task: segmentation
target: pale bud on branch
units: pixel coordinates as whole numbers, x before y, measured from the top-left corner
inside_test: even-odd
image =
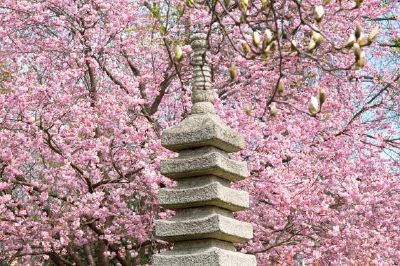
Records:
[[[297,42],[294,40],[291,41],[290,55],[294,56],[299,54],[299,51],[297,46]]]
[[[377,26],[373,28],[370,33],[368,37],[368,44],[372,44],[375,40],[379,32],[379,27]]]
[[[230,79],[233,81],[237,79],[237,69],[235,65],[236,64],[231,64],[229,68]]]
[[[314,13],[314,18],[317,23],[320,23],[322,20],[325,14],[324,7],[320,5],[319,6],[315,6]]]
[[[178,46],[180,45],[176,46],[175,51],[175,61],[179,63],[182,62],[183,58],[183,52],[180,46]]]
[[[349,49],[353,47],[354,43],[356,42],[356,38],[355,38],[354,34],[351,34],[348,39],[345,45],[345,47]]]
[[[244,40],[242,40],[241,43],[242,49],[244,54],[246,55],[251,51],[250,47],[246,41]]]
[[[368,41],[364,33],[361,33],[360,38],[359,36],[358,42],[361,47],[368,45]]]
[[[312,96],[308,107],[309,112],[313,115],[317,114],[319,111],[319,103],[318,99],[314,96]]]
[[[260,42],[260,36],[258,32],[256,31],[254,31],[253,34],[253,44],[257,47],[259,46]]]
[[[272,31],[270,29],[266,29],[264,33],[266,43],[268,44],[269,43],[272,41],[273,35]]]
[[[277,108],[275,103],[271,103],[270,107],[269,108],[270,112],[269,113],[271,117],[275,117],[276,116],[278,112],[278,108]]]
[[[319,92],[319,103],[321,107],[322,105],[326,100],[326,93],[324,89],[322,87]]]
[[[361,53],[361,48],[359,44],[358,43],[354,43],[353,48],[354,54],[357,61],[360,57]]]
[[[323,36],[319,33],[315,31],[313,31],[312,34],[312,38],[315,42],[318,47],[324,40]]]
[[[278,84],[278,86],[277,91],[278,95],[282,95],[284,93],[285,87],[284,83],[281,79]]]
[[[355,65],[357,70],[363,68],[365,65],[365,53],[366,52],[362,51],[359,57],[356,61],[356,64]]]
[[[239,5],[242,11],[245,12],[246,12],[246,11],[248,7],[248,0],[240,0],[240,4]]]
[[[363,31],[362,27],[361,27],[360,23],[356,23],[355,36],[357,40],[360,38],[361,34]]]
[[[308,52],[313,52],[314,50],[317,46],[316,42],[312,39],[311,39],[308,45]]]

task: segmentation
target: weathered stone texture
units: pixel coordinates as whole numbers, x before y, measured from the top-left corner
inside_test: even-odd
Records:
[[[209,175],[213,175],[232,181],[238,181],[246,178],[249,174],[246,163],[235,161],[229,158],[224,152],[213,147],[206,147],[204,148],[200,148],[196,150],[190,150],[186,153],[182,153],[179,157],[172,159],[168,159],[161,162],[161,173],[164,175],[173,179],[178,179],[197,176]]]
[[[176,216],[168,220],[159,220],[156,224],[156,235],[161,239],[172,241],[177,241],[209,238],[232,242],[242,243],[247,241],[252,238],[253,232],[251,224],[239,221],[233,218],[231,214],[227,211],[216,207],[207,207],[205,208],[191,208],[178,211]]]
[[[231,188],[224,182],[220,179],[212,176],[207,177],[188,179],[191,181],[182,181],[177,187],[171,188],[164,188],[160,190],[159,197],[159,201],[160,205],[169,209],[176,209],[206,206],[215,206],[233,211],[238,211],[246,209],[249,207],[249,196],[247,192],[236,190]]]

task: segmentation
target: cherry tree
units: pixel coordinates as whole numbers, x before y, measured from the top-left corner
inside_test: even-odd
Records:
[[[238,155],[248,162],[252,177],[236,185],[251,193],[252,210],[236,214],[239,218],[254,223],[255,239],[241,247],[242,252],[256,254],[261,265],[296,262],[351,264],[390,264],[400,261],[400,215],[399,144],[398,110],[399,94],[399,66],[388,59],[396,55],[396,41],[399,37],[396,13],[399,7],[390,1],[370,0],[341,1],[337,0],[238,0],[199,1],[59,0],[33,1],[2,0],[0,7],[0,259],[8,263],[40,265],[137,265],[149,263],[150,255],[168,246],[152,237],[153,221],[171,214],[157,205],[156,197],[159,187],[174,184],[159,174],[159,160],[173,155],[161,147],[159,137],[162,130],[177,123],[190,112],[190,34],[193,30],[208,32],[214,87],[217,97],[215,104],[224,120],[246,136],[247,149]]]

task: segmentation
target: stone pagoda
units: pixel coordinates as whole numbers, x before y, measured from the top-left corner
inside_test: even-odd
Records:
[[[244,138],[238,133],[229,128],[217,115],[212,103],[213,95],[211,88],[211,70],[208,64],[208,49],[206,34],[196,33],[192,35],[191,43],[193,51],[192,63],[193,69],[192,98],[193,105],[191,114],[175,127],[165,130],[162,135],[162,144],[165,148],[179,153],[178,157],[161,161],[161,173],[167,177],[177,181],[177,186],[170,188],[161,188],[159,195],[159,204],[168,209],[176,210],[176,215],[168,220],[157,220],[155,228],[155,234],[158,239],[173,242],[173,250],[154,255],[153,260],[153,266],[256,266],[255,256],[244,254],[236,251],[233,243],[243,243],[251,239],[253,235],[253,229],[251,224],[236,220],[231,213],[249,208],[249,193],[230,188],[230,183],[244,179],[249,175],[246,163],[230,159],[228,153],[237,152],[245,146]]]

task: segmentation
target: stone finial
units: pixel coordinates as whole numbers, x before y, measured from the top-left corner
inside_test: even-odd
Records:
[[[209,55],[207,38],[207,34],[203,33],[194,33],[191,38],[191,44],[193,52],[192,59],[193,72],[192,87],[192,103],[193,101],[192,113],[215,113],[215,110],[212,104],[213,98],[213,94],[211,88],[212,84],[211,75],[211,69],[209,65]]]
[[[178,157],[161,161],[161,173],[166,176],[177,181],[177,187],[160,189],[159,202],[161,206],[176,211],[176,215],[169,219],[156,221],[155,234],[157,238],[175,243],[174,249],[153,256],[153,266],[256,266],[255,256],[243,254],[236,251],[233,243],[243,243],[251,239],[253,234],[252,224],[236,220],[231,212],[247,209],[249,205],[249,193],[230,188],[230,183],[244,179],[249,175],[246,163],[230,159],[229,153],[241,150],[244,146],[244,140],[242,136],[230,128],[215,114],[215,110],[212,104],[211,73],[207,55],[208,51],[206,34],[197,33],[192,36],[193,57],[192,61],[193,69],[192,98],[193,104],[192,113],[176,126],[164,131],[161,138],[162,145],[166,148],[179,153]]]

